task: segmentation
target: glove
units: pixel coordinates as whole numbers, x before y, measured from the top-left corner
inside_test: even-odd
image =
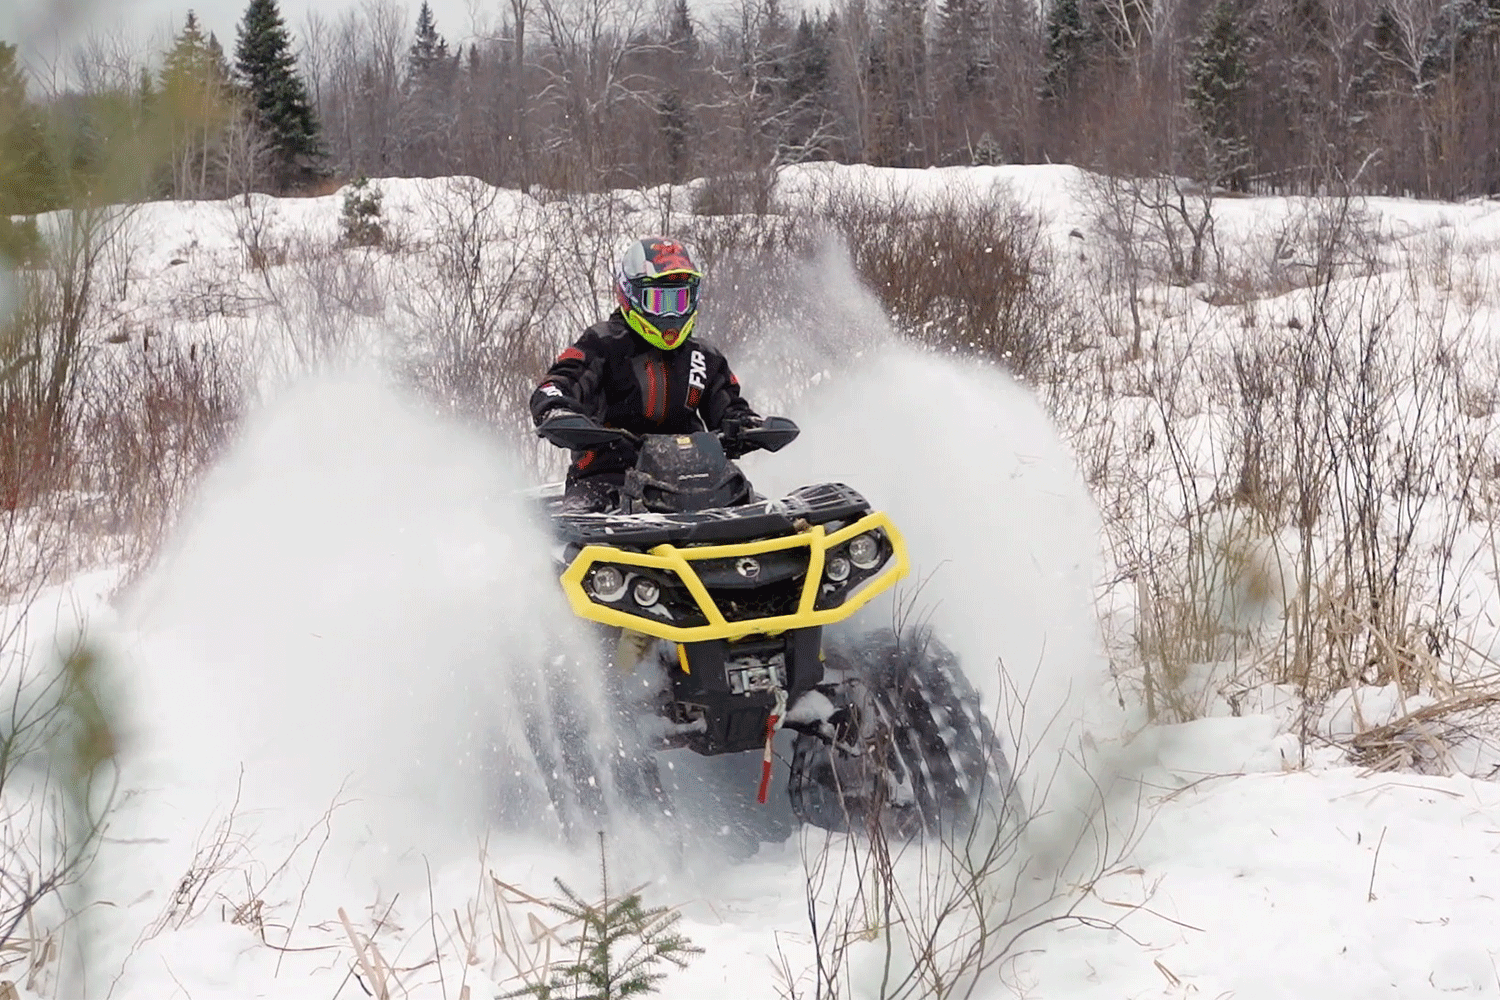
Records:
[[[746,413],[736,417],[725,418],[721,423],[720,432],[726,455],[732,459],[739,457],[757,447],[743,439],[743,432],[760,427],[763,421],[761,417],[752,413]]]
[[[570,423],[574,423],[579,420],[595,423],[589,417],[565,406],[559,405],[553,407],[546,411],[539,426],[544,426],[555,421],[564,421]]]
[[[595,421],[585,415],[559,405],[547,411],[537,428],[538,436],[559,447],[577,447],[575,443],[580,432],[586,434],[591,431],[602,430]]]
[[[759,427],[763,424],[763,418],[753,413],[746,413],[736,417],[726,417],[721,421],[720,434],[726,440],[737,440],[743,431]]]

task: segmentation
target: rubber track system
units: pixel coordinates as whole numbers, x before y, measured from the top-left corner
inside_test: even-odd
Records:
[[[663,787],[654,755],[641,744],[629,715],[622,713],[601,731],[583,718],[573,671],[553,671],[546,695],[517,698],[523,715],[525,736],[565,835],[571,842],[584,843],[598,830],[609,826],[611,814],[627,813],[638,819],[659,821],[671,814],[671,804]]]
[[[948,838],[964,836],[985,809],[998,813],[1013,798],[1012,775],[999,742],[954,654],[923,627],[900,632],[885,630],[828,646],[823,690],[838,710],[833,719],[840,743],[860,749],[853,755],[832,747],[816,736],[800,733],[794,742],[789,789],[793,811],[803,822],[834,831],[882,830],[887,836],[908,839],[922,833]]]

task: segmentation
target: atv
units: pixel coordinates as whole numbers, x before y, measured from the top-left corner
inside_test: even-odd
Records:
[[[955,656],[923,626],[856,631],[842,624],[908,574],[908,554],[900,531],[853,489],[837,482],[803,486],[776,500],[758,496],[734,460],[753,449],[776,452],[799,436],[793,421],[771,416],[758,426],[676,435],[632,435],[571,414],[547,421],[538,434],[560,447],[586,449],[628,442],[637,453],[614,502],[603,512],[574,510],[558,490],[545,501],[555,536],[561,586],[573,612],[614,636],[610,689],[632,731],[634,773],[624,783],[632,797],[665,805],[652,750],[683,747],[702,755],[760,752],[763,759],[758,799],[764,804],[773,768],[772,740],[780,728],[794,731],[788,787],[792,811],[800,821],[834,831],[879,829],[898,837],[953,832],[1009,799],[1010,772],[995,735]],[[555,804],[582,785],[595,786],[594,778],[571,767],[542,767]]]

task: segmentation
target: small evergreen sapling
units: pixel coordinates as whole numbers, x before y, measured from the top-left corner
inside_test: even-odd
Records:
[[[341,242],[347,246],[378,246],[382,244],[385,236],[382,223],[382,191],[377,187],[372,186],[368,178],[361,175],[345,188],[340,219],[342,237]]]
[[[599,833],[602,901],[590,905],[559,878],[554,882],[567,899],[550,903],[554,910],[580,925],[580,932],[567,943],[576,953],[575,961],[553,972],[549,981],[503,995],[507,998],[532,997],[538,1000],[616,1000],[653,994],[667,973],[655,970],[664,962],[684,969],[692,956],[703,952],[675,929],[681,913],[666,907],[645,908],[638,890],[618,899],[610,899],[603,832]]]

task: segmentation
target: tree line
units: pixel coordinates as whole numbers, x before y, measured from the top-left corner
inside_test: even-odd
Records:
[[[295,40],[274,0],[249,0],[230,56],[190,11],[168,50],[150,55],[82,51],[69,89],[32,94],[13,47],[0,45],[0,216],[33,214],[78,193],[184,198],[320,190],[330,178],[467,174],[502,185],[588,191],[710,176],[728,196],[763,196],[778,165],[817,159],[911,167],[964,164],[1070,162],[1114,173],[1171,174],[1238,191],[1316,192],[1334,185],[1370,192],[1457,198],[1500,193],[1500,0],[1043,0],[844,0],[792,16],[778,0],[744,0],[705,21],[683,0],[506,0],[496,27],[450,48],[424,0],[413,25],[394,0],[374,0],[335,19],[312,13]]]

